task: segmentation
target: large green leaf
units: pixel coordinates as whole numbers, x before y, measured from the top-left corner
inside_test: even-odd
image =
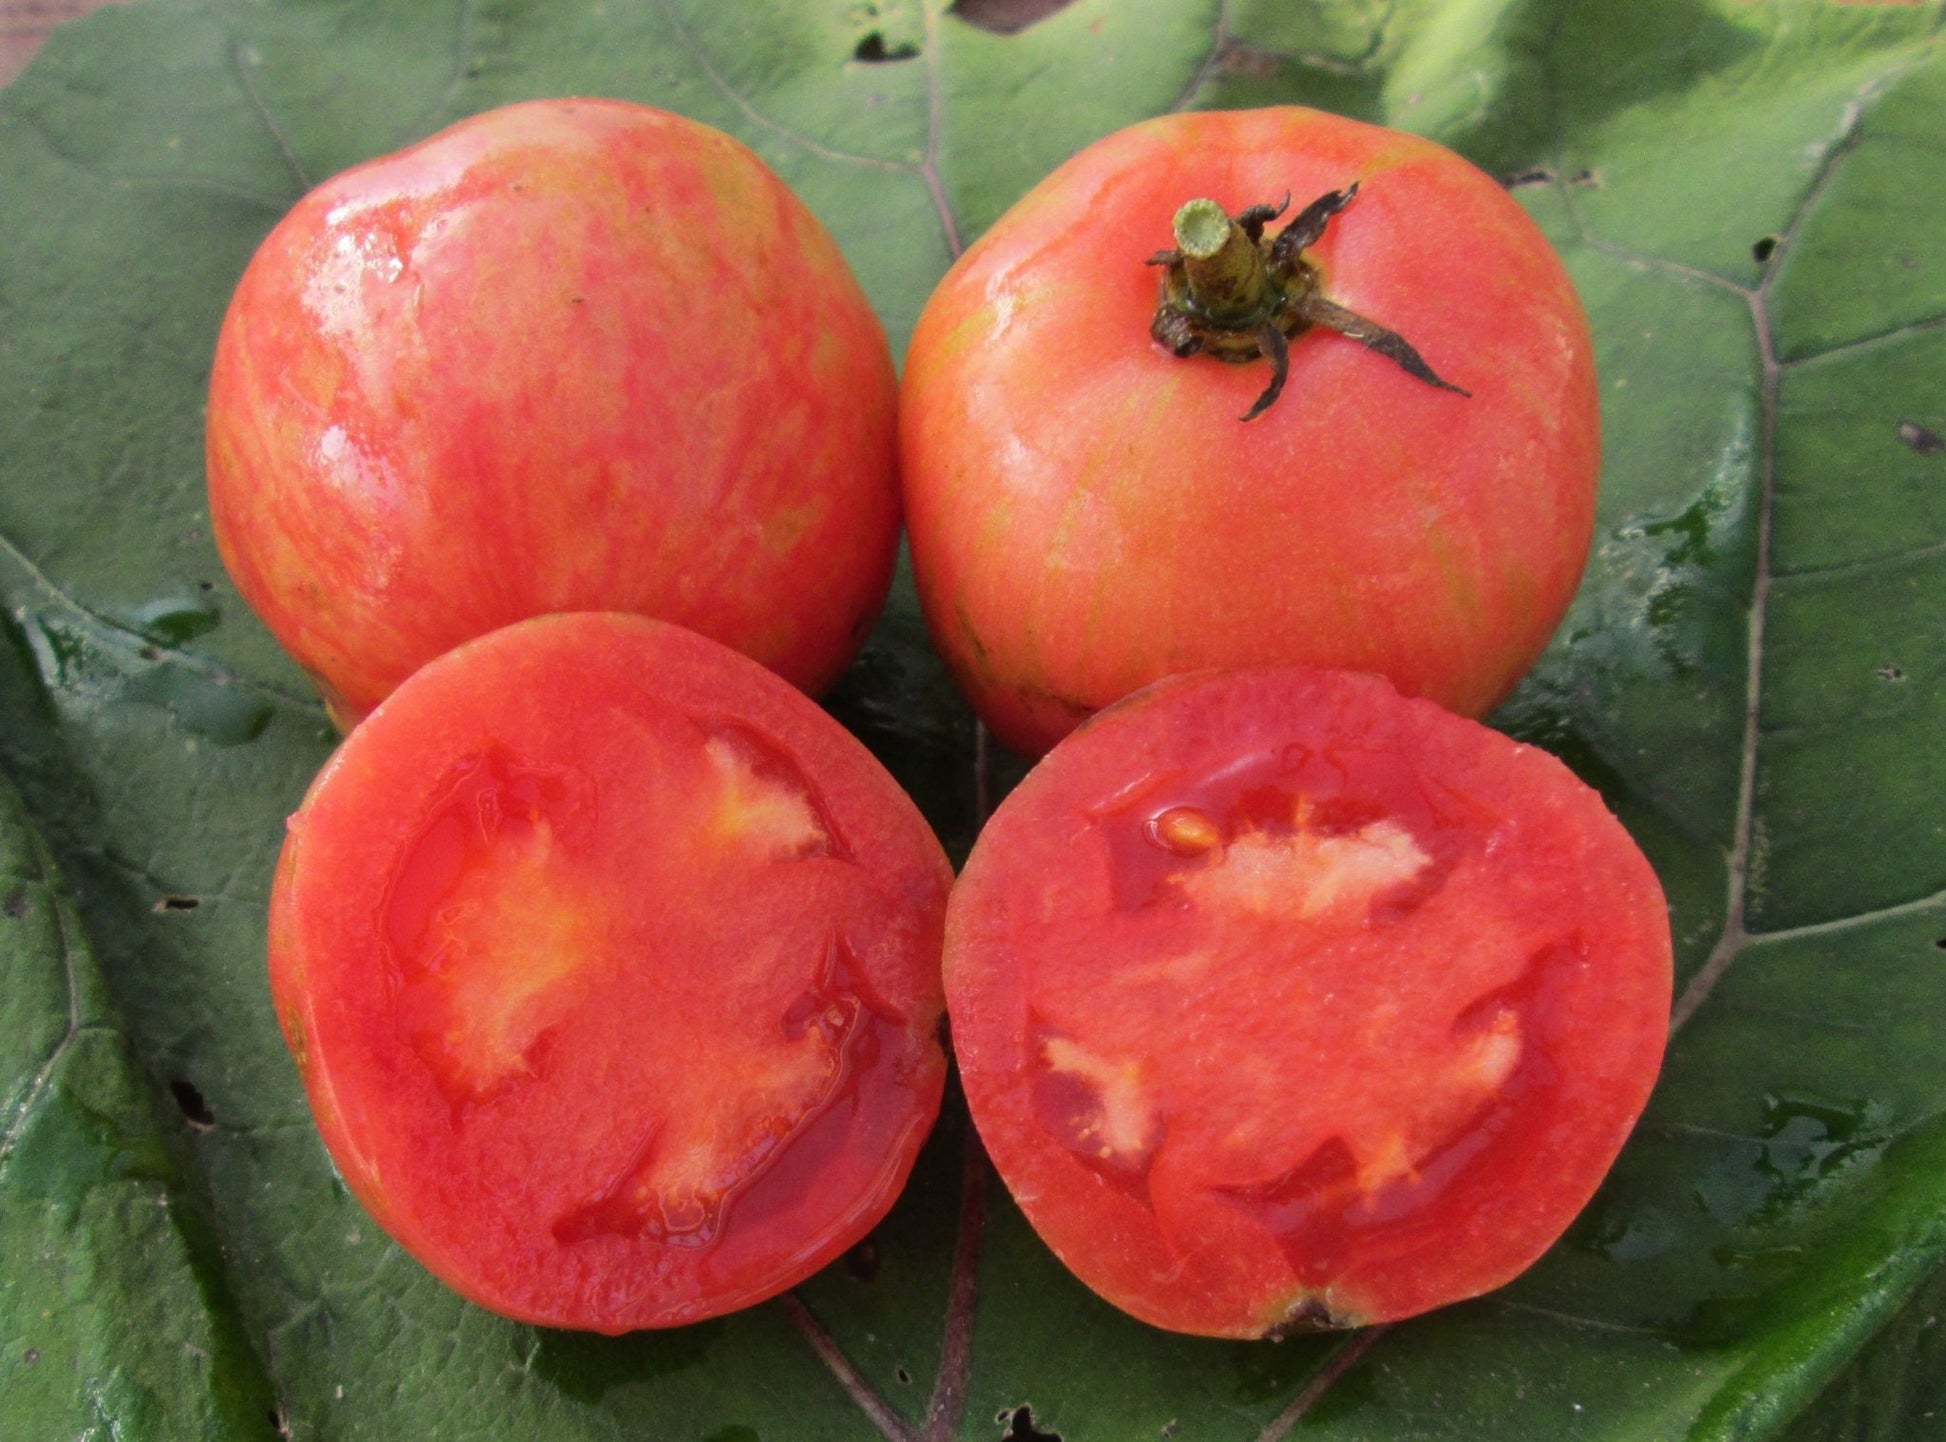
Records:
[[[75,885],[112,1002],[46,972],[86,954],[72,933],[19,940],[27,981],[0,1007],[0,1057],[57,1058],[32,1099],[11,1079],[1,1174],[0,1419],[9,1435],[237,1436],[263,1420],[301,1438],[1028,1438],[1622,1439],[1938,1437],[1940,1268],[1946,1245],[1946,513],[1946,74],[1938,6],[1591,0],[1079,0],[1015,35],[988,34],[934,0],[309,0],[153,0],[64,30],[0,103],[0,569],[10,644],[0,655],[0,759]],[[1591,1210],[1533,1272],[1496,1296],[1355,1338],[1230,1345],[1159,1334],[1100,1305],[1049,1258],[986,1172],[955,1102],[906,1199],[867,1245],[784,1300],[697,1328],[611,1340],[511,1325],[456,1300],[387,1242],[343,1189],[318,1146],[271,1014],[261,960],[265,897],[284,816],[331,745],[323,713],[221,575],[202,510],[199,409],[220,309],[256,241],[310,182],[493,103],[568,91],[640,98],[719,124],[756,146],[833,226],[899,345],[950,255],[1065,154],[1114,127],[1169,108],[1305,101],[1437,135],[1505,178],[1562,250],[1591,309],[1601,353],[1608,446],[1601,530],[1587,584],[1555,647],[1499,721],[1558,751],[1606,792],[1665,877],[1680,941],[1679,1031],[1648,1117]],[[961,851],[994,781],[902,587],[833,708],[880,751]],[[58,1386],[18,1353],[52,1287],[92,1299],[62,1318]],[[7,819],[8,875],[58,912],[43,850]],[[150,1075],[175,1085],[197,1125],[137,1117]],[[65,1190],[37,1192],[25,1118],[47,1142]],[[189,1221],[170,1229],[127,1201],[144,1187]]]

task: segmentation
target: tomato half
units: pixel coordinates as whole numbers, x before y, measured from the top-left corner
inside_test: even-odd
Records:
[[[589,614],[535,619],[469,643],[418,672],[346,739],[292,818],[271,901],[270,964],[274,997],[326,1144],[351,1189],[404,1247],[460,1293],[502,1314],[540,1323],[613,1332],[686,1322],[758,1301],[796,1282],[857,1240],[890,1206],[938,1109],[944,1077],[938,956],[949,865],[922,816],[864,748],[787,683],[713,642],[641,617]]]
[[[408,149],[348,170],[306,195],[265,240],[240,282],[217,342],[206,438],[212,518],[221,555],[245,598],[316,681],[342,725],[356,720],[421,664],[466,639],[531,615],[570,610],[632,610],[687,626],[746,653],[812,693],[832,682],[856,653],[888,590],[898,541],[894,374],[883,331],[829,233],[761,159],[731,137],[686,118],[619,101],[537,101],[476,115]]]
[[[1643,1107],[1659,1065],[1670,1011],[1671,953],[1665,903],[1651,868],[1599,798],[1552,757],[1362,675],[1283,669],[1206,674],[1159,683],[1111,709],[1059,745],[1003,803],[982,834],[950,899],[944,956],[951,1032],[972,1112],[986,1147],[1028,1219],[1069,1268],[1111,1302],[1158,1326],[1235,1338],[1389,1320],[1471,1296],[1506,1282],[1542,1253],[1588,1200]]]
[[[915,576],[933,637],[978,711],[1007,745],[1037,755],[1093,711],[1161,676],[1203,668],[1289,662],[1381,672],[1403,689],[1473,716],[1487,712],[1539,656],[1576,589],[1591,538],[1599,463],[1598,401],[1588,325],[1565,271],[1537,227],[1495,181],[1434,142],[1314,111],[1283,109],[1174,115],[1137,125],[1081,151],[1000,218],[954,266],[926,305],[907,355],[900,414],[902,479]],[[1314,201],[1357,185],[1304,251],[1322,297],[1406,340],[1447,388],[1414,376],[1401,362],[1319,323],[1293,333],[1282,396],[1246,423],[1272,372],[1268,358],[1228,365],[1205,353],[1181,359],[1152,336],[1166,268],[1147,263],[1172,244],[1177,208],[1200,197],[1237,216],[1290,198],[1292,210],[1263,230],[1266,245]]]

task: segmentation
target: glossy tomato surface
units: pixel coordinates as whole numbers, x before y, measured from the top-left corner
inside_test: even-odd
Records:
[[[1539,656],[1578,584],[1592,531],[1600,427],[1589,329],[1564,269],[1533,222],[1496,182],[1436,143],[1315,111],[1283,108],[1164,116],[1111,136],[1076,155],[1011,209],[956,263],[923,312],[908,354],[901,398],[901,462],[914,567],[932,634],[982,717],[1009,746],[1037,755],[1088,714],[1154,679],[1194,668],[1284,662],[1368,670],[1465,714],[1483,715]],[[1290,342],[1290,378],[1281,398],[1254,421],[1239,421],[1269,381],[1268,363],[1177,357],[1149,338],[1160,273],[1144,261],[1172,244],[1171,217],[1186,200],[1209,197],[1231,213],[1291,196],[1292,210],[1355,181],[1360,189],[1311,250],[1325,297],[1397,332],[1466,397],[1430,386],[1357,342],[1315,326]]]
[[[291,820],[270,909],[270,969],[276,1005],[327,1146],[351,1189],[395,1239],[454,1289],[497,1312],[532,1322],[613,1332],[687,1322],[757,1301],[795,1283],[857,1240],[892,1204],[942,1095],[940,928],[951,872],[923,817],[865,749],[787,683],[712,641],[637,616],[585,614],[533,619],[467,644],[418,672],[346,739]]]
[[[1663,896],[1649,865],[1597,796],[1552,757],[1362,675],[1274,669],[1180,677],[1140,692],[1061,743],[1008,798],[985,828],[952,895],[946,929],[946,989],[954,1045],[978,1132],[1024,1213],[1063,1262],[1107,1300],[1156,1325],[1207,1335],[1254,1337],[1405,1317],[1500,1286],[1535,1260],[1586,1203],[1642,1109],[1659,1066],[1670,1010],[1670,938]]]
[[[583,609],[640,611],[707,633],[815,693],[854,656],[888,589],[898,536],[893,370],[882,330],[829,234],[775,174],[738,141],[691,120],[624,102],[556,99],[494,110],[330,180],[306,196],[261,245],[232,300],[215,355],[206,439],[212,516],[221,553],[243,595],[319,683],[341,723],[362,715],[418,666],[469,637],[537,613]]]

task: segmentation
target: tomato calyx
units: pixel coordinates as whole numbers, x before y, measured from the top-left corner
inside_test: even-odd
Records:
[[[1160,302],[1151,322],[1151,336],[1180,359],[1203,354],[1238,365],[1266,356],[1273,367],[1270,383],[1240,420],[1248,422],[1267,410],[1280,396],[1288,378],[1288,341],[1315,324],[1362,343],[1425,383],[1466,397],[1470,392],[1440,377],[1409,343],[1397,333],[1334,302],[1322,295],[1319,268],[1302,253],[1321,238],[1329,222],[1352,202],[1360,188],[1355,182],[1314,199],[1272,238],[1265,230],[1290,207],[1289,193],[1278,205],[1258,204],[1232,216],[1213,200],[1192,199],[1179,208],[1172,224],[1177,247],[1155,253],[1145,263],[1165,268]]]

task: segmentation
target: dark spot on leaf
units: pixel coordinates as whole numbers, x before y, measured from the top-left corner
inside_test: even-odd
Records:
[[[1780,241],[1779,237],[1774,234],[1766,234],[1752,244],[1752,256],[1759,263],[1767,262],[1774,253]]]
[[[1934,944],[1936,948],[1946,952],[1946,935],[1935,940]]]
[[[874,30],[862,37],[854,50],[854,58],[861,62],[871,63],[892,62],[916,58],[920,53],[918,45],[910,42],[903,42],[888,47],[881,32]]]
[[[1504,186],[1511,190],[1530,186],[1554,184],[1558,177],[1552,169],[1543,166],[1528,168],[1505,177],[1503,181]]]
[[[1015,1408],[1004,1410],[997,1414],[996,1420],[1006,1427],[1001,1437],[1001,1442],[1062,1442],[1061,1433],[1041,1431],[1036,1425],[1030,1404],[1022,1404]]]
[[[1901,667],[1894,663],[1887,663],[1877,669],[1875,673],[1879,679],[1894,683],[1903,682],[1906,678],[1906,674]]]
[[[152,909],[157,913],[193,911],[201,905],[201,899],[195,896],[168,894],[159,899]]]
[[[1222,75],[1247,79],[1264,80],[1274,78],[1284,66],[1283,57],[1274,52],[1236,40],[1227,40],[1217,55],[1214,69]]]
[[[1072,0],[954,0],[947,13],[980,29],[999,35],[1014,35],[1026,29],[1065,8]]]
[[[1580,187],[1599,188],[1603,183],[1599,174],[1593,170],[1584,168],[1571,175],[1568,180],[1568,185]]]
[[[7,895],[4,902],[0,906],[8,917],[16,919],[24,918],[31,909],[27,894],[22,890],[15,890]]]
[[[143,660],[152,661],[159,660],[160,652],[155,646],[145,645],[140,648],[139,655]]]
[[[1911,420],[1902,420],[1898,429],[1899,440],[1913,450],[1921,455],[1934,455],[1946,450],[1946,438],[1926,426]]]
[[[201,1092],[194,1084],[185,1079],[172,1079],[168,1086],[176,1103],[193,1128],[205,1131],[215,1125],[215,1116]]]
[[[206,593],[214,591],[215,585],[214,581],[204,580],[198,583],[198,590]]]
[[[902,1366],[895,1369],[895,1378],[903,1385],[909,1385],[912,1381],[912,1374],[904,1367]]]
[[[39,1361],[41,1357],[41,1351],[37,1348],[28,1348],[23,1355],[23,1361],[28,1364],[33,1364]]]
[[[844,1263],[847,1271],[859,1281],[868,1283],[875,1280],[881,1270],[881,1259],[875,1243],[868,1239],[859,1243],[844,1254]]]

